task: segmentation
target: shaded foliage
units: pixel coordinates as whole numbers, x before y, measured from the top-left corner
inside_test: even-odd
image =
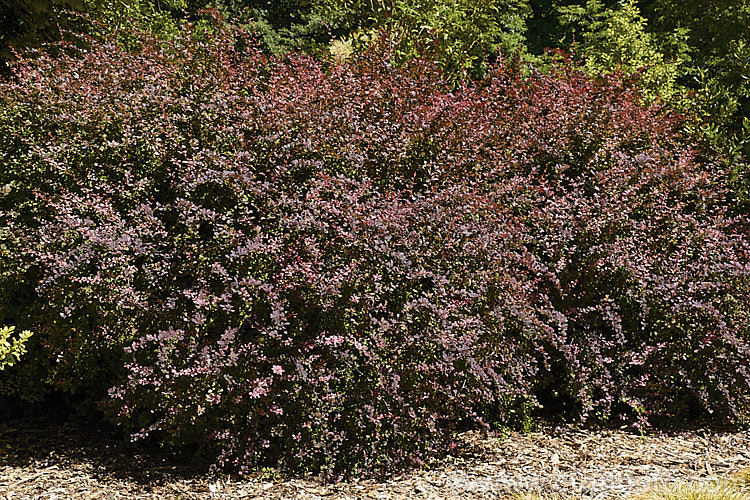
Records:
[[[182,0],[128,0],[116,2],[105,0],[0,0],[0,75],[9,75],[8,62],[14,60],[17,54],[44,47],[55,47],[55,43],[61,40],[80,42],[82,34],[94,35],[104,32],[128,31],[134,28],[144,29],[156,34],[174,33],[181,21],[185,6]]]

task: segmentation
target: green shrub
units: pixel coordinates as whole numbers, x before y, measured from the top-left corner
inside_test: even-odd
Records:
[[[471,77],[477,78],[485,75],[489,67],[488,63],[501,54],[509,59],[524,51],[525,20],[531,14],[527,0],[433,0],[417,3],[400,0],[386,0],[372,1],[355,0],[351,1],[320,1],[317,10],[327,19],[348,19],[349,31],[342,38],[360,50],[367,50],[373,38],[382,33],[388,39],[390,54],[394,62],[400,64],[417,57],[425,57],[436,62],[448,80],[455,84]]]

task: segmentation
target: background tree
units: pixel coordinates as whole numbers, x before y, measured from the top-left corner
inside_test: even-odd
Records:
[[[0,74],[8,74],[7,62],[15,58],[15,54],[21,51],[37,48],[64,38],[71,40],[77,38],[76,33],[92,34],[136,28],[158,34],[174,33],[185,15],[187,6],[184,0],[0,0]]]
[[[281,0],[188,0],[188,11],[193,13],[203,8],[216,8],[229,22],[246,25],[255,34],[262,49],[267,53],[276,54],[297,50],[313,53],[317,53],[326,50],[331,37],[345,33],[349,30],[322,16],[317,1]]]
[[[679,57],[669,61],[658,48],[656,37],[646,31],[647,19],[642,16],[635,0],[629,0],[608,8],[599,0],[590,0],[584,5],[559,6],[558,10],[561,26],[568,27],[568,33],[571,38],[571,44],[583,59],[587,68],[595,75],[619,70],[627,74],[639,74],[641,87],[647,100],[652,100],[657,97],[667,100],[674,96],[678,91],[676,83],[682,61]]]
[[[378,31],[385,33],[393,42],[392,55],[397,63],[421,55],[436,60],[449,79],[455,81],[466,78],[482,76],[486,71],[488,62],[496,58],[498,53],[508,56],[525,52],[526,20],[531,13],[528,0],[425,0],[418,2],[399,0],[352,0],[343,2],[324,0],[318,6],[319,12],[326,18],[338,21],[349,29],[347,36],[355,47],[364,45],[371,37],[367,35]]]
[[[750,205],[750,174],[748,168],[750,156],[750,3],[744,0],[719,0],[699,1],[652,0],[644,2],[644,11],[649,19],[650,28],[669,57],[676,55],[686,60],[678,82],[696,92],[695,96],[684,104],[694,109],[701,118],[699,127],[712,146],[723,153],[726,167],[732,171],[735,179],[738,209],[747,210]]]
[[[84,9],[83,0],[0,0],[0,60],[7,61],[13,57],[13,48],[38,47],[43,43],[57,39],[61,28],[67,28],[71,26],[71,20],[69,16],[63,14],[66,10],[76,9],[80,10]],[[5,71],[5,63],[2,67]]]
[[[746,212],[750,206],[750,177],[747,166],[750,162],[750,35],[750,4],[743,0],[712,0],[707,2],[667,0],[618,1],[604,0],[573,1],[565,0],[530,0],[532,15],[528,20],[527,47],[531,54],[539,55],[549,48],[571,50],[580,57],[590,70],[597,73],[618,69],[628,73],[639,72],[642,90],[647,98],[661,97],[680,110],[695,117],[696,121],[686,126],[703,137],[708,148],[720,153],[724,159],[724,168],[733,173],[736,210]]]

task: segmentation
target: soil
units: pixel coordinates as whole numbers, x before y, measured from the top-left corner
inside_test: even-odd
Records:
[[[678,481],[709,481],[750,467],[750,432],[729,433],[704,430],[643,436],[617,430],[582,430],[573,426],[545,425],[530,434],[513,433],[505,438],[490,437],[476,431],[461,435],[462,446],[459,454],[387,481],[353,481],[330,485],[311,478],[282,479],[260,474],[246,478],[222,477],[202,472],[196,465],[126,446],[112,432],[55,424],[53,420],[34,419],[0,423],[0,498],[13,499],[139,499],[172,498],[179,499],[232,498],[283,499],[479,499],[502,498],[514,493],[535,493],[553,497],[592,499],[625,498],[654,484]]]

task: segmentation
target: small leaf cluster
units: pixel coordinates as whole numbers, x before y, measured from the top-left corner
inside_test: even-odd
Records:
[[[564,61],[548,75],[529,75],[511,64],[499,64],[477,85],[454,89],[441,79],[439,69],[418,59],[395,69],[386,55],[374,51],[328,67],[304,56],[269,57],[256,50],[243,33],[218,30],[197,38],[188,31],[167,42],[144,38],[136,51],[123,51],[116,42],[96,43],[80,58],[42,56],[16,64],[14,78],[0,84],[0,185],[9,187],[0,201],[5,261],[1,271],[0,322],[35,331],[29,355],[3,372],[4,384],[29,400],[56,389],[99,404],[108,416],[136,439],[152,439],[176,448],[197,445],[219,465],[243,472],[273,465],[285,471],[320,471],[333,480],[345,475],[386,474],[451,449],[454,432],[471,426],[526,425],[533,410],[559,412],[582,421],[621,421],[639,426],[709,413],[726,422],[745,423],[750,415],[750,358],[747,220],[727,215],[727,183],[710,158],[692,146],[681,119],[660,106],[643,106],[638,92],[614,76],[596,80]]]
[[[0,371],[16,363],[26,351],[25,346],[26,341],[32,336],[32,332],[26,331],[21,332],[13,341],[9,341],[16,327],[2,327],[0,330]]]

